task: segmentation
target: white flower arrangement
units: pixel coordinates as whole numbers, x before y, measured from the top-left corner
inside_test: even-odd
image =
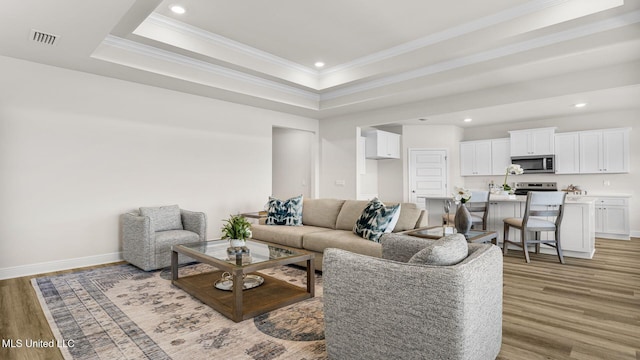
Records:
[[[502,186],[504,191],[510,191],[511,187],[507,184],[508,175],[511,174],[516,175],[520,175],[524,173],[524,169],[522,169],[520,165],[516,164],[510,164],[506,169],[504,182]]]
[[[471,199],[471,191],[467,189],[460,187],[454,187],[454,192],[452,195],[457,204],[458,203],[460,202],[464,204],[465,203]]]

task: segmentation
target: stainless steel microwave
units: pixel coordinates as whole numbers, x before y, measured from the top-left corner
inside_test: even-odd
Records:
[[[512,164],[517,164],[521,166],[525,173],[555,173],[555,155],[541,155],[533,156],[522,156],[512,157],[511,160]]]

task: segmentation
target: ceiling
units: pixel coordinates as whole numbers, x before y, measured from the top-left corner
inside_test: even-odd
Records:
[[[0,19],[0,55],[8,56],[234,102],[321,119],[384,113],[394,122],[404,124],[452,124],[468,126],[570,115],[577,111],[571,104],[587,101],[582,113],[640,108],[640,0],[488,0],[484,1],[364,0],[311,2],[295,0],[249,1],[193,0],[55,0],[5,0]],[[33,41],[33,30],[57,36],[53,46]],[[178,4],[187,10],[184,14],[174,14],[169,7]],[[313,65],[319,60],[326,64],[320,69]],[[466,116],[475,119],[470,123],[461,122]]]

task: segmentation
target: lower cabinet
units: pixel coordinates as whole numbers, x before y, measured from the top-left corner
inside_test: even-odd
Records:
[[[629,212],[628,198],[607,198],[601,197],[596,200],[595,211],[595,231],[597,237],[615,239],[630,240]]]
[[[490,201],[488,219],[487,229],[498,233],[498,243],[502,244],[503,240],[504,224],[503,219],[511,217],[521,217],[523,209],[520,208],[525,204],[517,201]],[[516,229],[510,228],[509,239],[513,239],[520,240],[520,234]]]
[[[583,203],[566,203],[561,228],[561,244],[564,256],[582,258],[592,258],[595,251],[595,225],[594,218],[595,210],[593,202],[587,202]],[[526,204],[524,202],[506,201],[490,201],[490,207],[488,229],[494,231],[498,232],[498,243],[503,247],[503,233],[504,227],[503,219],[509,217],[516,217],[521,218],[524,214]],[[508,235],[510,240],[518,242],[521,240],[521,235],[519,230],[511,228]],[[556,249],[542,244],[541,249],[541,253],[556,254]],[[552,232],[541,232],[541,239],[552,239],[554,235]],[[514,250],[521,251],[520,247],[512,246]],[[533,252],[534,246],[532,245],[529,250]]]

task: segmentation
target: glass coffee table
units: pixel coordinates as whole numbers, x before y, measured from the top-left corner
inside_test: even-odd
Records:
[[[303,250],[268,244],[253,240],[246,241],[246,246],[250,251],[250,257],[228,256],[229,240],[215,240],[202,242],[172,246],[171,268],[172,272],[172,284],[183,290],[232,320],[238,322],[315,296],[314,254]],[[306,289],[261,273],[253,273],[259,270],[306,261],[307,280]],[[182,254],[199,261],[217,267],[216,271],[187,276],[179,277],[178,254]]]
[[[490,242],[496,246],[497,240],[497,232],[494,231],[476,230],[471,229],[465,236],[467,242],[474,243],[486,243]],[[444,232],[443,226],[434,226],[421,229],[406,233],[407,235],[431,239],[438,239],[444,236],[443,234]]]

